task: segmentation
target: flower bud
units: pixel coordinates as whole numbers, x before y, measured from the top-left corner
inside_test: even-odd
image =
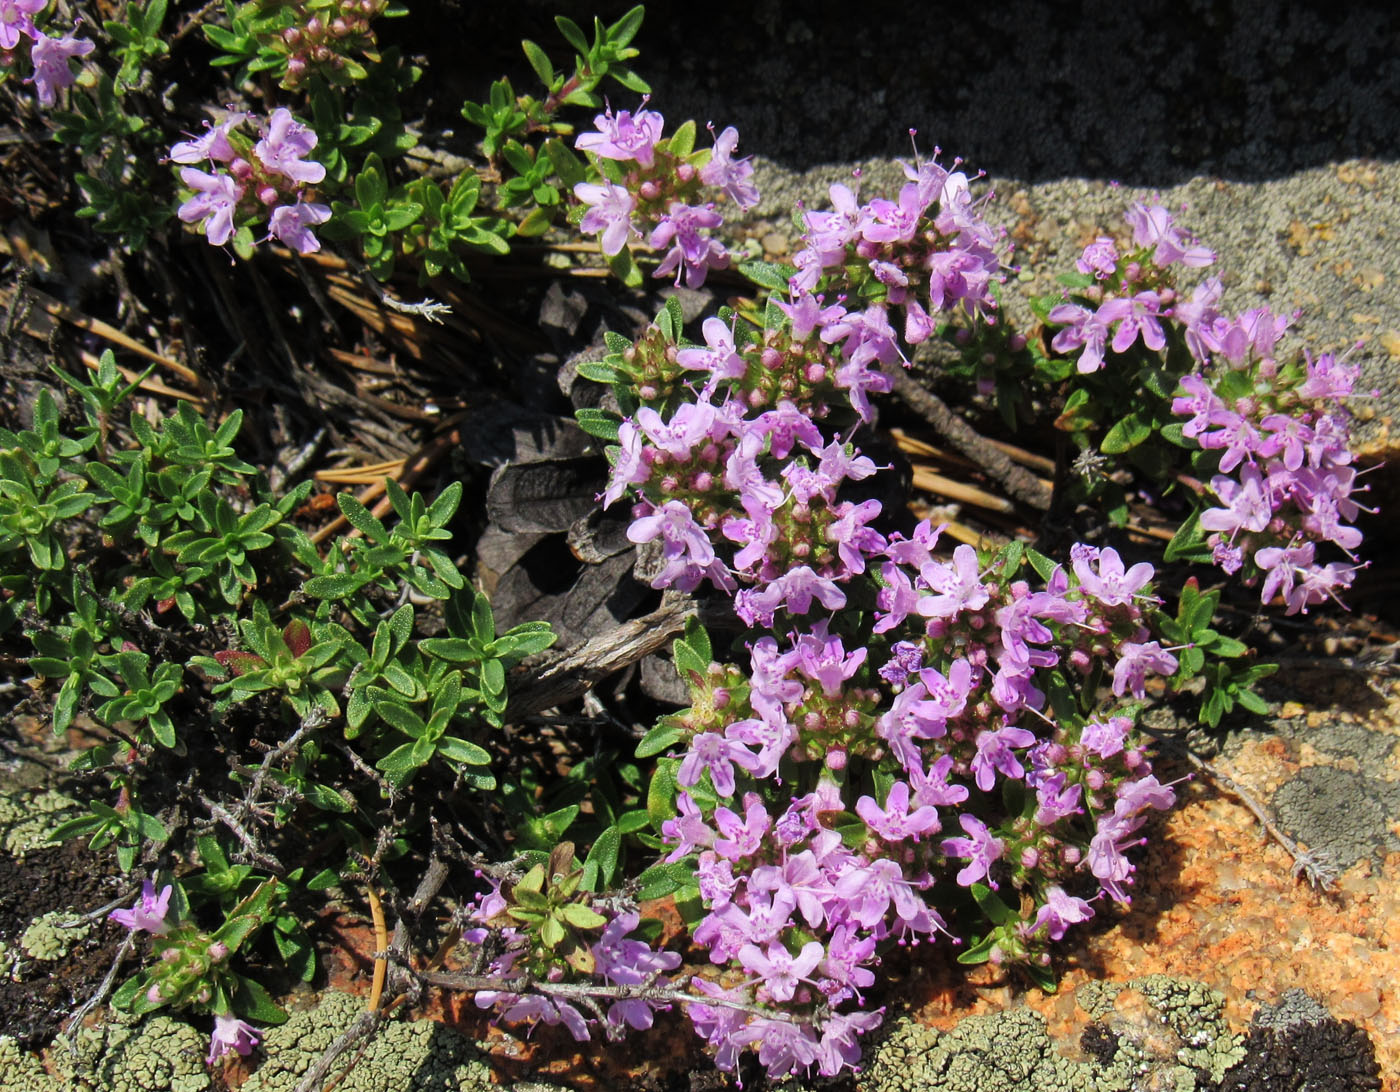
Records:
[[[340,38],[347,36],[351,28],[349,23],[343,18],[338,17],[331,21],[330,28],[331,32],[335,37]]]
[[[682,183],[686,183],[692,180],[695,176],[695,169],[690,163],[681,163],[677,165],[675,173],[678,181]]]
[[[209,960],[216,963],[222,961],[228,956],[229,952],[227,945],[220,941],[215,941],[209,947],[207,952]]]
[[[834,748],[826,753],[826,764],[828,768],[834,771],[840,771],[846,766],[847,760],[847,753],[842,749],[838,748]]]
[[[267,206],[271,207],[279,202],[280,196],[276,188],[270,185],[264,185],[258,189],[257,194],[258,200]]]
[[[808,383],[815,384],[822,382],[826,379],[827,373],[827,369],[823,364],[817,363],[811,363],[804,370],[804,377]]]
[[[322,35],[324,31],[324,25],[318,16],[312,16],[307,22],[305,26],[306,33],[313,37],[318,37]]]
[[[302,32],[300,28],[294,26],[283,29],[282,38],[287,45],[295,47],[302,40]]]
[[[1022,851],[1020,859],[1022,867],[1029,869],[1035,868],[1039,862],[1039,852],[1033,847],[1028,846]]]
[[[650,201],[656,200],[661,195],[661,186],[654,180],[647,180],[641,184],[638,190],[638,194],[643,200]]]
[[[146,994],[146,999],[149,1004],[161,1004],[164,1000],[160,985],[156,984],[150,987]]]

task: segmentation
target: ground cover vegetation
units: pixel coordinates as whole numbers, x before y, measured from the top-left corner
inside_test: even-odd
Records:
[[[1294,315],[1229,311],[1212,250],[1146,194],[1084,252],[1024,330],[1002,319],[1015,261],[981,181],[957,160],[912,151],[898,193],[866,194],[855,179],[795,208],[789,260],[762,260],[729,226],[759,199],[735,128],[669,123],[632,67],[643,10],[585,28],[562,16],[523,51],[536,86],[497,80],[459,108],[459,155],[422,115],[433,77],[394,41],[407,9],[379,0],[254,0],[176,12],[160,0],[117,8],[0,0],[4,108],[26,138],[9,153],[17,208],[102,257],[96,276],[116,312],[67,348],[28,339],[38,313],[73,323],[78,309],[43,292],[45,275],[11,256],[5,336],[8,425],[0,431],[0,621],[12,729],[27,714],[72,748],[69,788],[82,805],[53,832],[113,861],[131,894],[93,913],[127,929],[106,983],[81,1006],[181,1013],[211,1030],[207,1061],[254,1052],[288,982],[317,976],[317,912],[332,891],[366,896],[379,929],[375,991],[358,1036],[428,989],[464,990],[507,1025],[560,1024],[578,1041],[645,1033],[662,1010],[683,1011],[724,1071],[751,1053],[768,1076],[849,1071],[882,1018],[880,962],[902,947],[942,944],[1052,990],[1057,941],[1133,897],[1133,852],[1176,792],[1155,773],[1140,714],[1170,691],[1206,725],[1264,705],[1252,686],[1269,672],[1221,608],[1222,594],[1291,616],[1342,600],[1360,568],[1362,493],[1347,431],[1357,367],[1286,350]],[[586,561],[602,518],[647,582],[631,605],[652,614],[558,653],[558,618],[499,618],[478,566],[485,481],[449,458],[479,405],[495,414],[512,393],[511,354],[536,343],[499,302],[524,269],[537,286],[601,273],[632,310],[565,368],[593,474],[573,555]],[[940,344],[936,380],[994,423],[1057,449],[1048,485],[960,419],[944,426],[1013,498],[1094,524],[1083,541],[979,533],[957,520],[913,519],[876,407],[921,368]],[[688,697],[680,710],[590,689],[675,638],[667,663]],[[724,304],[692,316],[665,286],[716,287]],[[445,886],[457,895],[446,930],[424,924]],[[648,912],[664,903],[679,914],[680,936]],[[38,187],[62,176],[66,206]],[[1140,534],[1144,509],[1170,534]]]

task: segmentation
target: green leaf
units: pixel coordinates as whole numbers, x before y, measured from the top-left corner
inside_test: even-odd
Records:
[[[614,443],[618,442],[621,420],[616,414],[600,409],[586,407],[575,410],[575,417],[581,429],[586,433],[597,438]]]
[[[490,754],[474,743],[453,736],[443,735],[437,742],[437,752],[448,761],[459,764],[478,766],[488,765],[490,761]]]
[[[975,883],[970,886],[970,892],[985,916],[995,925],[1006,925],[1017,920],[1018,914],[1005,903],[984,884]]]
[[[663,721],[649,730],[637,746],[635,754],[637,758],[647,758],[663,752],[683,736],[684,732],[681,728]]]
[[[233,1001],[235,1010],[245,1018],[259,1023],[277,1025],[287,1021],[287,1013],[274,1002],[264,987],[252,979],[239,975],[237,979],[238,984]]]
[[[1110,428],[1100,445],[1100,450],[1106,454],[1120,454],[1135,448],[1149,438],[1152,430],[1150,424],[1142,419],[1138,412],[1134,411],[1124,416]]]
[[[559,912],[563,921],[573,928],[582,929],[594,929],[601,928],[607,924],[608,919],[602,915],[579,903],[569,903],[562,907]]]
[[[1201,563],[1209,563],[1212,559],[1212,550],[1205,543],[1205,537],[1202,533],[1199,524],[1201,510],[1199,504],[1189,517],[1183,522],[1165,548],[1163,554],[1164,561],[1171,562],[1179,560]]]
[[[572,47],[583,57],[587,57],[590,51],[587,41],[578,25],[564,15],[557,15],[554,20],[556,25],[561,33]]]
[[[348,492],[343,492],[337,495],[337,504],[347,521],[375,544],[382,545],[388,541],[388,533],[382,522],[376,517],[356,498]],[[388,482],[393,479],[386,479],[386,489]]]
[[[590,869],[595,873],[599,884],[605,888],[612,884],[617,869],[620,852],[622,833],[615,825],[607,828],[597,837],[584,862],[584,886],[591,890],[597,890]]]
[[[543,85],[547,88],[551,86],[554,74],[553,66],[542,49],[532,41],[527,39],[522,41],[522,48],[532,69]]]
[[[410,779],[416,770],[426,763],[426,759],[420,761],[415,743],[408,743],[397,748],[379,760],[375,765],[393,786],[400,787]]]
[[[662,759],[658,761],[657,767],[649,784],[646,807],[653,828],[660,832],[663,823],[675,817],[675,809],[674,802],[678,787],[674,772],[679,767],[679,760]]]
[[[1042,580],[1048,580],[1057,566],[1057,562],[1033,548],[1026,548],[1025,555],[1032,567]]]

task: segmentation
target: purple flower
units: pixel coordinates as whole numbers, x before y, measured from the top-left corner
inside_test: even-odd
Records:
[[[172,146],[169,157],[173,162],[183,164],[194,164],[209,160],[228,163],[238,158],[239,153],[228,140],[228,133],[244,121],[248,115],[243,112],[235,112],[227,115],[221,124],[211,127],[205,122],[206,130],[202,136],[186,141],[179,142]]]
[[[824,330],[826,326],[840,322],[846,314],[846,309],[837,302],[823,308],[821,298],[807,294],[800,294],[791,304],[776,300],[777,305],[790,319],[792,326],[792,334],[795,341],[805,342],[814,330]],[[825,343],[831,342],[824,338]]]
[[[1111,347],[1115,353],[1124,353],[1136,340],[1140,333],[1144,345],[1151,350],[1161,350],[1165,345],[1165,336],[1158,319],[1160,299],[1155,291],[1143,291],[1128,299],[1109,301],[1100,310],[1100,315],[1106,321],[1117,322],[1117,329]],[[1111,306],[1112,319],[1106,316]]]
[[[1108,758],[1123,751],[1127,734],[1133,725],[1129,717],[1110,717],[1103,721],[1091,721],[1085,724],[1081,732],[1080,743],[1084,749],[1103,758]]]
[[[921,615],[934,618],[952,618],[964,611],[977,611],[988,602],[989,594],[981,583],[976,550],[967,544],[960,544],[954,551],[952,565],[933,561],[923,566],[920,573],[923,583],[940,594],[921,598],[919,609]]]
[[[727,807],[722,806],[715,808],[714,819],[719,836],[714,843],[715,852],[731,860],[737,860],[757,853],[771,825],[771,818],[758,795],[754,793],[746,793],[744,797],[745,814],[743,819]]]
[[[743,745],[712,732],[705,732],[696,735],[691,741],[689,750],[676,775],[677,784],[688,787],[697,783],[703,770],[708,769],[716,792],[723,797],[731,797],[736,789],[733,766],[737,764],[751,772],[758,763],[754,755]]]
[[[1192,413],[1192,420],[1183,425],[1183,434],[1189,438],[1194,438],[1205,428],[1209,426],[1211,417],[1216,411],[1224,409],[1224,404],[1199,374],[1192,374],[1182,378],[1179,386],[1187,392],[1187,396],[1174,398],[1171,408],[1173,414],[1181,416]]]
[[[1049,827],[1061,819],[1079,813],[1082,788],[1079,784],[1067,785],[1067,774],[1062,770],[1041,779],[1037,787],[1037,808],[1033,820],[1042,827]]]
[[[163,934],[169,929],[165,920],[173,890],[173,885],[166,885],[157,896],[152,881],[146,880],[143,885],[141,894],[136,904],[130,909],[113,910],[108,918],[117,922],[133,932],[144,931],[154,934]]]
[[[967,887],[988,877],[989,869],[1004,853],[1004,842],[992,835],[984,822],[966,813],[959,816],[959,822],[967,837],[958,837],[943,839],[940,849],[944,854],[967,859],[969,863],[956,874],[956,882],[961,886]],[[994,889],[998,886],[988,880],[988,885]]]
[[[210,245],[221,246],[228,242],[234,231],[233,218],[239,199],[243,196],[244,188],[229,175],[208,173],[187,166],[180,171],[182,182],[197,192],[177,210],[178,218],[187,223],[203,221],[205,225],[205,236]]]
[[[709,396],[721,380],[741,380],[747,371],[747,364],[737,351],[731,326],[719,318],[711,316],[701,325],[707,348],[689,348],[680,350],[676,355],[676,362],[686,369],[709,372],[711,377],[705,388],[705,397]]]
[[[609,109],[595,117],[594,121],[597,131],[580,134],[575,141],[575,149],[592,152],[600,157],[620,161],[634,160],[643,167],[652,167],[654,160],[655,146],[660,139],[664,126],[664,119],[661,114],[643,109],[634,114],[624,109],[616,115]]]
[[[775,1001],[784,1002],[791,1000],[799,984],[804,981],[810,981],[809,975],[821,961],[825,953],[821,943],[814,940],[805,944],[797,957],[790,954],[784,945],[775,941],[768,944],[766,951],[751,943],[740,949],[738,959],[746,970],[762,979],[765,988]]]
[[[752,165],[746,159],[734,160],[732,156],[738,142],[737,129],[732,126],[725,128],[716,139],[708,163],[700,169],[699,175],[702,182],[721,189],[742,208],[750,208],[759,202],[759,194],[755,186],[748,180],[753,171]]]
[[[828,526],[827,539],[837,546],[839,556],[848,573],[864,573],[866,566],[865,558],[883,552],[887,543],[882,535],[866,525],[881,514],[881,501],[871,498],[858,504],[848,501],[837,505],[832,511],[835,520]]]
[[[804,237],[808,250],[816,255],[818,265],[823,268],[839,264],[845,258],[845,248],[858,234],[862,213],[855,196],[846,185],[837,183],[828,188],[833,207],[832,211],[808,211],[803,215],[807,231]]]
[[[601,249],[608,257],[618,254],[627,243],[629,236],[641,237],[641,232],[633,226],[631,218],[637,204],[636,199],[624,186],[610,183],[597,184],[581,182],[574,186],[575,196],[589,207],[579,225],[581,231],[588,233],[601,232]]]
[[[840,637],[828,635],[827,622],[823,619],[813,626],[811,633],[800,634],[795,644],[797,655],[797,668],[801,673],[820,685],[826,698],[836,698],[841,692],[842,684],[853,676],[866,659],[869,649],[861,648],[847,656]]]
[[[1147,643],[1123,642],[1118,647],[1119,658],[1114,667],[1112,690],[1114,694],[1121,697],[1128,690],[1137,698],[1145,697],[1145,678],[1148,672],[1171,676],[1177,669],[1178,663],[1176,657],[1161,648],[1159,642],[1152,641]]]
[[[604,509],[617,501],[630,485],[646,481],[651,475],[650,463],[645,458],[645,444],[643,434],[631,420],[620,423],[618,440],[620,451],[612,470],[608,486],[601,498]]]
[[[676,284],[680,284],[682,271],[688,288],[697,289],[703,285],[708,270],[728,268],[730,257],[718,240],[700,234],[703,230],[718,227],[723,218],[710,207],[685,205],[674,201],[647,240],[654,249],[670,248],[653,275],[661,278],[676,270]]]
[[[1010,779],[1021,779],[1024,775],[1024,769],[1012,749],[1029,747],[1036,740],[1033,733],[1025,729],[1007,725],[995,731],[982,730],[976,740],[977,752],[971,764],[977,786],[982,792],[989,792],[995,783],[995,773],[999,772]]]
[[[1086,921],[1095,915],[1088,901],[1066,894],[1062,887],[1052,886],[1047,892],[1046,901],[1040,908],[1029,930],[1033,934],[1048,926],[1049,940],[1057,942],[1061,940],[1070,925]]]
[[[970,792],[964,785],[948,783],[948,777],[955,763],[953,757],[945,754],[938,758],[926,774],[917,764],[907,768],[914,801],[920,805],[941,806],[952,806],[963,802],[968,799]]]
[[[1093,274],[1095,278],[1101,280],[1115,272],[1118,255],[1112,237],[1100,236],[1084,248],[1080,258],[1076,262],[1076,267],[1081,274]]]
[[[269,222],[269,238],[275,238],[302,254],[314,253],[320,249],[320,243],[311,230],[312,226],[326,222],[331,216],[331,209],[324,205],[299,201],[294,206],[280,206],[272,211]]]
[[[1273,507],[1265,481],[1259,470],[1254,465],[1246,465],[1241,472],[1241,483],[1225,475],[1215,475],[1211,481],[1211,489],[1228,506],[1224,508],[1210,508],[1202,512],[1199,523],[1203,530],[1228,533],[1232,541],[1238,530],[1261,532],[1266,529],[1273,515]]]
[[[236,1052],[243,1057],[249,1055],[254,1047],[260,1040],[257,1029],[252,1025],[228,1013],[215,1016],[215,1025],[206,1064],[211,1065],[226,1054]]]
[[[1180,229],[1174,226],[1170,213],[1163,207],[1135,203],[1124,217],[1133,229],[1134,243],[1141,247],[1156,247],[1152,258],[1155,264],[1163,268],[1176,262],[1191,267],[1202,267],[1215,261],[1215,254],[1207,248],[1193,245],[1188,242]]]
[[[1229,473],[1243,461],[1253,462],[1261,446],[1261,437],[1250,421],[1242,415],[1225,407],[1211,412],[1207,420],[1211,426],[1218,426],[1207,432],[1202,432],[1197,438],[1198,444],[1204,449],[1211,450],[1224,449],[1219,466],[1220,472]]]
[[[609,922],[600,938],[591,948],[595,961],[595,973],[618,985],[640,985],[659,972],[673,969],[681,963],[679,953],[654,951],[644,942],[626,938],[639,924],[639,915],[635,912],[619,913]]]
[[[1152,578],[1154,569],[1150,563],[1139,562],[1125,572],[1122,560],[1114,549],[1107,548],[1099,552],[1097,572],[1091,568],[1089,557],[1082,555],[1073,560],[1073,568],[1083,591],[1103,606],[1120,606],[1130,604],[1140,591]]]
[[[879,807],[871,796],[864,795],[857,801],[856,812],[869,828],[882,838],[891,842],[900,842],[908,838],[918,841],[920,835],[937,831],[941,825],[936,808],[924,805],[909,811],[910,787],[905,781],[896,781],[889,791],[884,808]]]
[[[1065,326],[1052,338],[1051,347],[1057,353],[1068,353],[1082,347],[1083,351],[1075,365],[1079,374],[1088,374],[1103,368],[1104,353],[1111,330],[1108,322],[1101,315],[1077,304],[1061,304],[1052,309],[1047,316],[1049,322]]]
[[[56,38],[41,34],[36,37],[30,53],[33,73],[28,82],[34,83],[41,104],[47,107],[55,104],[57,90],[72,86],[75,78],[68,64],[70,59],[90,53],[95,47],[93,42],[77,38],[71,33],[60,38]],[[3,5],[0,5],[0,20],[3,20]],[[0,24],[0,37],[3,37],[3,24]]]
[[[297,183],[314,184],[323,180],[326,172],[323,165],[303,159],[317,146],[318,135],[308,127],[296,122],[288,108],[277,108],[270,116],[262,139],[255,145],[254,154],[267,170],[281,174]]]
[[[925,908],[896,862],[885,858],[850,867],[836,882],[835,894],[847,904],[848,918],[867,930],[874,930],[881,925],[892,903],[898,917],[904,921],[914,921],[923,919]]]
[[[856,1036],[869,1032],[883,1022],[883,1009],[870,1012],[833,1013],[821,1026],[821,1040],[817,1047],[817,1059],[819,1073],[824,1076],[836,1076],[845,1067],[856,1069],[862,1054]]]
[[[811,451],[817,452],[822,448],[823,437],[819,428],[791,401],[785,399],[780,401],[777,408],[766,412],[750,422],[745,434],[745,440],[752,438],[760,441],[764,437],[770,438],[770,452],[776,459],[786,459],[799,441]],[[678,355],[678,362],[684,363],[685,353],[698,350],[682,350]]]
[[[40,36],[33,23],[33,16],[42,11],[46,5],[47,0],[0,0],[0,50],[7,51],[13,50],[18,44],[20,35],[24,34],[36,39]]]
[[[795,615],[809,613],[814,598],[828,609],[835,610],[846,605],[846,595],[832,579],[819,576],[808,566],[802,565],[790,570],[760,590],[743,589],[735,599],[735,610],[750,626],[758,622],[770,626],[777,609],[784,609]]]

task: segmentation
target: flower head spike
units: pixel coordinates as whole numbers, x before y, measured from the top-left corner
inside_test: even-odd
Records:
[[[143,931],[162,935],[169,928],[165,920],[174,885],[167,885],[157,894],[151,880],[143,882],[142,892],[136,904],[131,908],[112,911],[108,917],[134,932]]]

